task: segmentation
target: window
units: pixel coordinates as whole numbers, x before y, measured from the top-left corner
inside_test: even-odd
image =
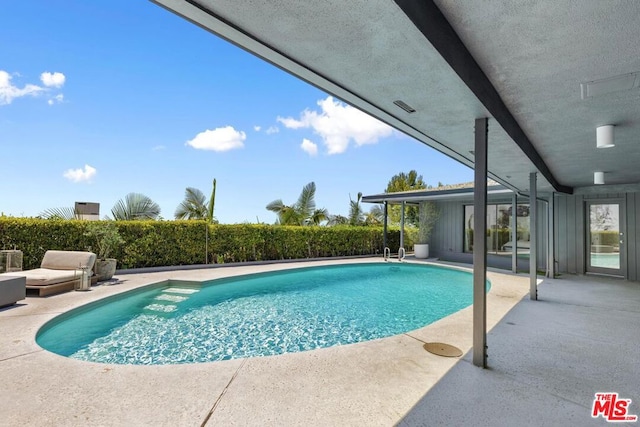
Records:
[[[511,240],[512,204],[489,204],[487,207],[487,252],[493,254],[511,256],[515,246]],[[528,255],[530,238],[529,229],[529,204],[518,204],[516,213],[517,219],[517,237],[516,241],[518,254]],[[464,252],[473,252],[473,233],[474,209],[473,205],[464,205]]]

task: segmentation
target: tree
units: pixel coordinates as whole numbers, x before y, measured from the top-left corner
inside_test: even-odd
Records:
[[[322,209],[315,209],[311,217],[311,224],[314,225],[319,225],[323,222],[328,220],[329,216],[328,211],[324,208],[320,208]]]
[[[412,170],[408,173],[402,172],[392,177],[385,190],[385,193],[391,193],[423,189],[427,189],[427,186],[423,179],[422,175],[420,175],[414,170]],[[419,221],[419,210],[417,206],[406,207],[405,216],[405,222],[417,226]],[[391,222],[398,223],[400,222],[401,214],[401,206],[393,205],[389,207],[389,217]]]
[[[47,209],[38,215],[43,219],[60,220],[67,220],[80,219],[80,215],[75,208],[71,207],[62,207],[58,208],[53,208]]]
[[[266,209],[277,214],[278,218],[277,223],[283,225],[311,225],[318,224],[327,218],[329,213],[324,209],[316,209],[315,198],[316,187],[313,181],[304,186],[300,195],[296,203],[292,205],[285,205],[281,199],[274,200],[267,205]]]
[[[213,183],[213,188],[211,197],[208,202],[207,202],[204,194],[199,189],[191,187],[187,187],[185,191],[185,198],[176,209],[174,215],[176,219],[197,220],[207,220],[212,223],[217,223],[213,213],[215,201],[216,181],[214,178]]]
[[[345,225],[349,224],[349,220],[347,217],[337,214],[335,215],[329,215],[328,220],[328,225],[330,226],[341,225]]]
[[[351,199],[351,196],[349,196],[350,200],[350,204],[349,215],[348,220],[350,225],[363,225],[363,220],[364,214],[360,202],[362,196],[362,192],[358,192],[356,200]]]
[[[114,206],[111,211],[114,220],[156,220],[160,213],[160,207],[147,196],[139,193],[130,193],[126,195],[124,199],[120,199]]]
[[[617,222],[614,218],[611,211],[611,205],[593,205],[590,210],[590,223],[593,229],[598,230],[608,231],[614,228]]]
[[[214,177],[213,182],[212,189],[212,193],[209,201],[208,210],[208,218],[210,223],[216,222],[214,214],[215,201],[216,187],[216,180]]]
[[[174,214],[175,218],[180,220],[185,219],[189,220],[196,219],[201,220],[208,217],[208,211],[204,194],[199,189],[191,187],[187,187],[185,191],[185,198],[176,209]]]
[[[433,229],[435,226],[439,217],[439,211],[434,201],[422,201],[419,206],[419,228],[416,243],[421,244],[425,244],[429,243],[429,238]]]
[[[379,225],[383,224],[384,220],[384,209],[382,205],[375,205],[371,207],[370,212],[366,213],[364,221],[366,225]]]

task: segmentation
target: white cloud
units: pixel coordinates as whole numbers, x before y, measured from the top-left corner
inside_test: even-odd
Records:
[[[19,88],[11,83],[12,76],[7,72],[0,69],[0,105],[9,105],[14,99],[26,96],[36,96],[45,89],[36,85],[30,84],[25,85],[23,88]]]
[[[191,140],[186,142],[186,144],[196,149],[209,150],[220,152],[227,151],[243,147],[246,136],[245,132],[236,130],[231,126],[221,127],[213,130],[206,130],[198,134]]]
[[[286,127],[291,129],[310,128],[321,137],[328,153],[333,154],[344,153],[352,140],[358,146],[377,143],[379,139],[391,135],[393,131],[391,127],[364,113],[329,96],[325,99],[317,101],[322,111],[311,111],[307,109],[301,113],[300,119],[278,117],[277,120]]]
[[[64,74],[59,72],[49,73],[51,72],[43,72],[40,77],[40,79],[45,86],[59,88],[63,86],[65,82],[66,78]]]
[[[259,132],[261,130],[261,126],[257,126],[257,125],[253,127],[254,131]]]
[[[64,99],[64,95],[63,94],[59,94],[54,97],[48,100],[48,104],[50,105],[54,105],[56,103],[62,103]]]
[[[310,156],[315,156],[317,155],[318,149],[317,144],[316,144],[309,140],[305,138],[304,137],[302,144],[299,146],[301,147],[303,151],[307,152]]]
[[[270,126],[265,132],[270,135],[273,134],[277,133],[279,132],[279,128],[275,126]]]
[[[97,170],[89,165],[85,164],[84,169],[70,169],[64,172],[63,176],[73,182],[91,182],[92,178],[97,174]]]
[[[291,129],[295,129],[309,127],[309,125],[306,121],[300,120],[300,121],[290,117],[286,118],[281,117],[277,117],[277,121],[281,123],[287,128]],[[305,110],[301,115],[301,117],[306,114],[310,114],[311,112],[309,110]]]

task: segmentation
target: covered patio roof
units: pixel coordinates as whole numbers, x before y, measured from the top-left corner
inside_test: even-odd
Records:
[[[403,202],[407,204],[418,204],[423,201],[436,200],[469,199],[473,199],[474,192],[473,183],[468,183],[471,185],[457,188],[436,188],[420,190],[414,190],[390,193],[382,193],[373,195],[363,196],[361,200],[365,203],[380,203],[399,204]],[[512,190],[500,184],[495,183],[487,186],[487,194],[489,198],[497,196],[509,196],[513,194]]]
[[[376,117],[441,152],[471,167],[474,163],[474,119],[489,116],[489,177],[517,191],[528,191],[530,172],[539,172],[538,192],[573,192],[574,188],[592,186],[594,171],[604,171],[606,184],[640,183],[640,171],[635,154],[640,136],[640,58],[637,54],[637,42],[640,38],[640,4],[630,0],[573,3],[544,0],[533,2],[494,1],[482,2],[384,0],[350,3],[336,1],[302,2],[292,0],[239,2],[231,0],[153,0],[160,5]],[[609,124],[615,125],[615,148],[596,149],[596,127]]]

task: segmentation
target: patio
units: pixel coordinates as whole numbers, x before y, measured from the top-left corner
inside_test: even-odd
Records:
[[[0,310],[0,425],[156,425],[179,426],[208,425],[456,425],[523,425],[602,424],[590,416],[595,392],[618,392],[621,398],[633,399],[629,414],[640,414],[640,397],[636,380],[640,375],[640,356],[637,352],[637,329],[640,325],[640,288],[635,282],[583,276],[563,276],[559,279],[544,279],[539,288],[539,302],[522,298],[528,293],[529,277],[493,271],[488,272],[493,287],[487,296],[488,314],[489,369],[479,369],[471,364],[472,324],[471,307],[416,331],[374,341],[293,354],[201,364],[162,366],[106,365],[73,360],[44,351],[35,342],[35,333],[44,322],[71,308],[130,289],[169,278],[201,280],[260,271],[345,262],[327,261],[120,275],[118,283],[96,287],[90,292],[75,292],[42,299],[30,298],[13,307]],[[423,349],[423,341],[442,341],[459,347],[467,354],[459,359],[434,356]],[[380,258],[369,258],[362,262],[377,262]]]

